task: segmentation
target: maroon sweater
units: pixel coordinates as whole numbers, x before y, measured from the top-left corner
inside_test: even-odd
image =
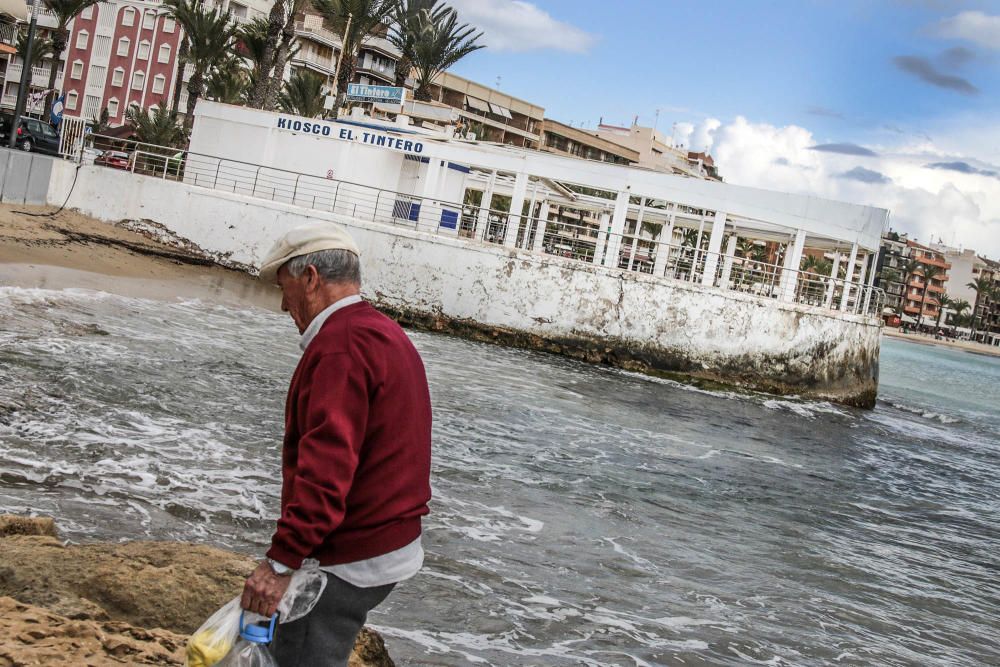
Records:
[[[371,558],[401,548],[421,534],[421,516],[428,514],[431,428],[430,397],[423,364],[414,346],[398,325],[363,301],[333,312],[306,349],[293,375],[286,405],[286,422],[282,461],[281,516],[267,556],[296,569],[306,557],[318,558],[321,565],[333,565]]]

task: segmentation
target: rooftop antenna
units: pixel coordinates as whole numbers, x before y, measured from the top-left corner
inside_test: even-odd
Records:
[[[501,82],[501,76],[497,74],[495,87],[498,89],[500,88]]]
[[[661,110],[658,107],[655,111],[653,130],[655,134],[655,132],[657,128],[659,115]]]

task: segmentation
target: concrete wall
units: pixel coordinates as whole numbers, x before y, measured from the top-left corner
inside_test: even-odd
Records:
[[[878,373],[879,321],[848,315],[595,266],[572,263],[556,257],[476,243],[338,215],[89,166],[83,166],[68,205],[102,220],[148,219],[161,224],[215,256],[239,264],[258,266],[273,240],[289,228],[312,219],[332,220],[346,226],[362,248],[366,297],[409,322],[646,371],[676,372],[756,389],[824,398],[865,407],[874,404]],[[49,200],[62,203],[74,178],[72,164],[55,169]]]
[[[7,203],[28,204],[46,204],[53,163],[56,158],[10,149],[0,149],[0,201]]]

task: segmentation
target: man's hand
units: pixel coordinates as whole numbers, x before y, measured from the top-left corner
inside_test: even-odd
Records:
[[[246,581],[241,600],[241,608],[248,610],[269,618],[274,614],[281,599],[290,584],[291,574],[277,575],[266,561],[262,561]]]

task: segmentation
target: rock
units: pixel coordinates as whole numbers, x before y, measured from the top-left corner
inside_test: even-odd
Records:
[[[87,621],[73,620],[39,607],[23,603],[8,597],[0,597],[0,667],[18,667],[32,665],[76,665],[92,667],[131,665],[183,665],[186,636],[163,630],[145,630],[117,621]]]
[[[53,537],[58,537],[54,520],[49,517],[27,517],[5,514],[0,516],[0,538],[15,535],[39,535]]]
[[[16,624],[0,637],[0,667],[24,664],[48,664],[41,649],[66,642],[66,633],[81,632],[79,652],[66,654],[75,657],[57,664],[176,664],[163,657],[164,637],[180,637],[181,650],[187,638],[203,621],[242,590],[243,582],[256,565],[255,559],[216,548],[186,543],[146,541],[65,545],[57,539],[53,520],[0,516],[0,596],[24,607],[11,618],[0,608],[2,621]],[[381,637],[366,627],[358,638],[349,667],[393,667]],[[53,633],[48,626],[54,623],[61,635]],[[144,641],[158,646],[144,647]]]

